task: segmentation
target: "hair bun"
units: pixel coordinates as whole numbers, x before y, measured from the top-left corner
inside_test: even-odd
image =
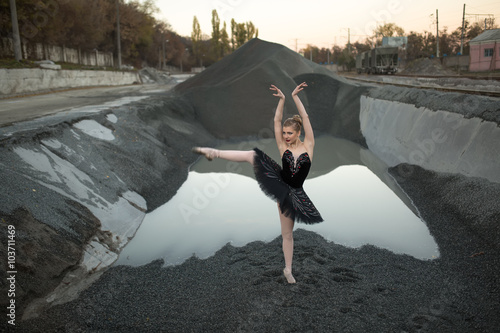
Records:
[[[300,131],[303,125],[303,123],[301,118],[299,115],[295,115],[291,118],[286,119],[283,125],[283,127],[292,126],[296,131]]]
[[[303,124],[302,119],[300,116],[301,115],[295,115],[291,118],[299,124],[302,129]]]

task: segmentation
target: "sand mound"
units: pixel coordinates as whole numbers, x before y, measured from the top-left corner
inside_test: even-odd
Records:
[[[306,80],[309,86],[301,97],[310,115],[315,131],[331,132],[334,128],[341,128],[345,135],[352,135],[359,132],[359,121],[355,115],[359,113],[359,107],[355,110],[348,106],[339,104],[349,99],[350,94],[357,100],[362,91],[330,71],[310,61],[293,51],[281,45],[257,39],[253,39],[233,53],[194,77],[177,86],[176,91],[192,104],[197,117],[210,132],[220,138],[255,135],[266,132],[272,134],[272,120],[277,101],[269,89],[271,84],[277,85],[287,96],[285,107],[285,118],[297,113],[290,94],[297,84]],[[357,136],[348,138],[362,144],[363,138]],[[347,98],[337,102],[339,93]],[[340,116],[341,113],[349,114],[349,117]],[[333,125],[343,123],[342,126]],[[338,135],[343,133],[332,133]]]
[[[420,58],[409,62],[405,69],[400,74],[415,75],[444,75],[442,76],[456,75],[456,73],[444,67],[441,63],[439,59]]]

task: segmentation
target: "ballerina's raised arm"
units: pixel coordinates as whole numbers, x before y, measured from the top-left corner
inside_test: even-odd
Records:
[[[303,122],[304,136],[304,144],[309,154],[311,159],[312,159],[315,142],[313,129],[308,115],[306,110],[303,104],[298,96],[298,93],[308,86],[304,81],[296,87],[292,93],[292,97],[295,103]]]

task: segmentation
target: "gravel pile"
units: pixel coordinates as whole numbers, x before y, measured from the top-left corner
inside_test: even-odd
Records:
[[[442,65],[439,59],[421,58],[420,59],[416,59],[408,63],[404,70],[400,72],[401,74],[412,75],[422,75],[453,76],[457,74],[453,71],[448,69],[443,66]]]

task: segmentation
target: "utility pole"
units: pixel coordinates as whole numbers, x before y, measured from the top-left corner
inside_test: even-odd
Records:
[[[466,4],[464,4],[463,7],[463,13],[462,26],[461,39],[460,54],[463,55],[463,49],[464,33],[465,15],[465,10]]]
[[[436,9],[436,24],[437,28],[436,47],[436,57],[439,58],[439,31],[438,14],[438,9]]]
[[[348,33],[348,41],[347,45],[349,53],[351,53],[351,49],[350,36],[350,28],[341,28],[341,31],[347,29]]]
[[[169,41],[170,40],[165,40],[165,36],[163,32],[162,37],[162,41],[163,55],[162,60],[163,64],[162,66],[162,70],[165,70],[166,68],[166,50],[165,43],[168,43]]]
[[[162,68],[162,62],[163,64],[162,55],[162,51],[161,47],[158,47],[158,70],[161,70]]]
[[[166,63],[165,58],[165,36],[163,32],[162,35],[162,54],[163,52],[162,61],[161,70],[164,70],[165,68]]]
[[[15,0],[10,0],[11,17],[12,25],[14,53],[16,61],[18,61],[22,60],[21,44],[19,31],[17,13],[16,5]]]
[[[117,40],[117,52],[118,64],[118,68],[121,69],[122,67],[121,50],[121,46],[120,27],[120,19],[119,4],[120,0],[116,0],[117,16]]]

